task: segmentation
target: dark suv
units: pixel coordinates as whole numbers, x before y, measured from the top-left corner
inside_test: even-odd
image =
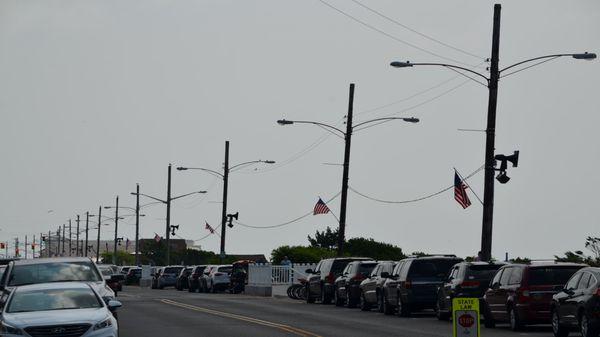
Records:
[[[186,267],[180,270],[180,272],[176,279],[175,287],[176,289],[182,291],[180,290],[188,289],[188,277],[191,273],[193,267]]]
[[[598,337],[600,330],[600,268],[594,268],[590,267],[581,269],[571,277],[562,291],[553,296],[551,309],[552,315],[552,326],[555,337],[566,337],[571,329],[578,327],[583,337]]]
[[[191,292],[196,292],[194,291],[202,292],[203,290],[202,284],[201,281],[202,276],[207,266],[205,265],[201,265],[199,266],[195,266],[192,270],[188,277],[188,291]]]
[[[334,281],[334,302],[336,306],[340,306],[345,305],[350,308],[354,308],[360,299],[360,284],[371,272],[378,263],[375,261],[354,261],[349,263],[338,278]]]
[[[547,324],[551,322],[550,312],[553,295],[561,291],[571,276],[586,265],[571,263],[536,263],[532,264],[510,264],[500,268],[494,277],[489,288],[486,292],[484,298],[484,308],[485,326],[492,329],[497,321],[509,322],[512,330],[518,330],[526,324]]]
[[[386,278],[382,277],[382,273],[387,273],[388,276],[391,275],[396,262],[390,261],[380,261],[372,271],[368,278],[362,281],[360,285],[361,292],[360,305],[361,310],[365,311],[369,310],[373,305],[377,306],[378,311],[383,312],[383,301],[382,288]]]
[[[383,305],[385,314],[392,314],[396,308],[400,316],[409,316],[412,311],[436,308],[438,288],[442,285],[452,266],[463,260],[453,255],[441,255],[439,256],[429,256],[408,258],[400,261],[393,271],[391,276],[385,282],[383,288],[384,301]]]
[[[438,294],[438,299],[436,307],[436,312],[438,320],[447,320],[451,316],[452,310],[452,299],[458,297],[462,297],[479,298],[481,303],[484,295],[492,279],[496,273],[505,263],[483,262],[462,262],[453,266],[445,282],[440,288]]]
[[[334,281],[340,275],[349,262],[363,260],[373,260],[369,258],[351,257],[345,257],[343,258],[333,258],[321,260],[315,268],[315,270],[306,270],[307,275],[306,290],[306,299],[307,303],[314,303],[316,299],[320,299],[321,303],[326,304],[330,304],[333,297]]]

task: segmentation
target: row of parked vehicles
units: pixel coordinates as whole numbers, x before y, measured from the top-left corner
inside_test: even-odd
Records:
[[[209,292],[214,293],[227,290],[233,293],[243,292],[247,279],[248,264],[253,261],[243,260],[227,265],[208,265],[186,266],[174,266],[156,267],[151,274],[152,276],[151,289],[163,289],[166,287],[172,286],[179,290],[183,290],[187,289],[190,292]]]
[[[529,324],[551,324],[555,337],[566,337],[571,331],[578,330],[583,337],[598,337],[600,330],[600,268],[589,267],[583,264],[546,262],[523,264],[496,262],[467,262],[453,255],[439,255],[437,256],[411,257],[400,261],[377,261],[367,258],[338,258],[321,260],[314,270],[307,270],[304,297],[307,303],[321,302],[326,305],[333,302],[336,306],[357,307],[365,311],[375,309],[387,315],[396,314],[403,317],[409,316],[414,312],[430,309],[434,310],[439,320],[451,319],[453,298],[462,297],[479,298],[485,326],[493,329],[497,323],[508,323],[511,329],[517,331]]]
[[[121,307],[121,303],[116,300],[116,294],[107,284],[108,277],[104,276],[97,265],[88,258],[41,258],[37,259],[7,261],[7,265],[0,268],[0,336],[73,336],[118,337],[117,308]]]

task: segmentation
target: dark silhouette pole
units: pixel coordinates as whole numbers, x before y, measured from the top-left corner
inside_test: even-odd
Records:
[[[342,257],[345,238],[346,214],[347,208],[348,183],[349,177],[349,167],[351,142],[353,123],[353,105],[355,84],[351,82],[349,92],[349,100],[348,113],[346,122],[345,143],[342,184],[339,226],[338,243],[338,248],[337,255]]]
[[[80,256],[79,253],[79,246],[80,226],[80,215],[77,215],[76,222],[76,256]]]
[[[171,169],[172,165],[170,163],[168,166],[168,175],[167,188],[166,211],[166,246],[167,244],[166,251],[166,265],[170,265],[170,222],[171,200]]]
[[[72,256],[72,226],[71,219],[69,219],[69,252],[69,256]]]
[[[135,262],[136,266],[140,266],[139,255],[139,225],[140,207],[139,200],[140,194],[139,196],[140,189],[139,184],[136,184],[136,209],[135,207],[136,215],[136,224],[135,245]]]
[[[96,261],[97,264],[99,262],[100,250],[100,241],[101,223],[101,214],[102,206],[99,206],[98,217],[98,221],[97,240]]]
[[[220,254],[220,262],[222,263],[226,255],[225,248],[226,225],[227,217],[227,201],[228,187],[229,165],[229,141],[225,141],[225,158],[224,163],[223,182],[223,189],[222,212],[221,231]]]
[[[112,264],[116,265],[117,250],[118,234],[118,223],[119,215],[118,217],[119,202],[119,198],[117,195],[116,199],[115,216],[115,228],[114,245],[112,261]]]
[[[88,248],[89,226],[89,218],[90,216],[89,211],[86,211],[86,218],[85,237],[85,245],[84,250],[85,248],[85,252],[84,256],[87,257],[88,255]]]

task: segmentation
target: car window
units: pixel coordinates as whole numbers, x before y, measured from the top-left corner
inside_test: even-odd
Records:
[[[502,265],[488,264],[482,265],[476,264],[478,265],[470,265],[466,271],[466,275],[465,279],[472,280],[477,280],[484,281],[491,280],[496,274],[498,270]]]
[[[577,270],[581,269],[581,267],[532,267],[529,271],[529,277],[528,279],[529,285],[564,285],[569,279]]]
[[[321,259],[317,265],[314,270],[314,272],[316,272],[320,271],[321,266],[323,261]]]
[[[401,261],[395,266],[393,271],[392,274],[396,276],[399,276],[401,270],[405,262],[403,261]]]
[[[102,305],[98,298],[92,290],[88,289],[53,289],[30,291],[16,291],[10,300],[6,311],[10,313],[43,311],[50,310],[78,309],[95,308],[100,308]]]
[[[587,289],[589,286],[589,281],[591,277],[591,274],[586,272],[583,272],[577,287],[577,289],[584,290],[582,289]]]
[[[448,279],[456,279],[458,275],[459,267],[457,266],[458,267],[454,267],[451,271],[449,276]]]
[[[508,284],[513,285],[520,284],[522,279],[523,270],[522,268],[514,267],[516,268],[512,268],[511,267],[512,271]]]
[[[380,270],[381,272],[382,267],[381,265],[377,265],[372,271],[370,275],[372,277],[381,275],[380,274]]]
[[[232,271],[232,266],[221,266],[223,267],[218,267],[218,272],[226,273],[230,274]]]
[[[495,275],[491,283],[492,284],[500,283],[500,280],[503,273],[505,269],[500,269]]]
[[[350,264],[346,266],[342,272],[342,275],[345,274],[351,273],[350,272],[352,265],[353,264]]]
[[[423,278],[436,279],[443,280],[448,274],[453,265],[454,265],[458,262],[456,260],[444,259],[426,259],[420,260],[418,259],[413,261],[409,271],[408,270],[408,275],[411,279],[418,278]]]
[[[403,280],[406,279],[407,275],[411,265],[414,260],[408,260],[410,261],[405,261],[400,270],[399,271],[399,278]]]
[[[578,274],[573,275],[568,281],[565,287],[567,289],[577,289],[577,285],[581,277],[582,273],[578,273]]]
[[[181,271],[182,267],[167,267],[169,268],[165,268],[163,273],[170,274],[177,274]]]
[[[340,275],[342,271],[351,261],[347,260],[335,260],[332,265],[331,268],[330,273],[332,273],[335,275]]]
[[[591,286],[596,286],[598,281],[597,282],[597,277],[596,279],[595,275],[591,275],[591,277],[588,284],[588,288],[593,287]]]
[[[378,264],[374,263],[362,263],[358,265],[357,275],[359,273],[365,275],[369,275],[373,269]]]
[[[510,284],[508,282],[512,273],[515,268],[506,268],[504,271],[500,280],[500,285],[503,286]]]
[[[102,278],[94,267],[91,262],[55,262],[51,263],[45,263],[13,266],[8,284],[10,286],[17,286],[27,284],[32,284],[49,282],[68,281],[102,281]]]

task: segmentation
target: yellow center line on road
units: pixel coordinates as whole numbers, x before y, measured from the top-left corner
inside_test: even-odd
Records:
[[[323,337],[311,332],[283,324],[267,321],[246,316],[239,315],[215,310],[196,306],[184,303],[174,301],[167,299],[161,299],[160,301],[167,304],[183,308],[217,316],[229,318],[256,324],[274,328],[282,330],[293,334],[298,336],[309,337]]]

